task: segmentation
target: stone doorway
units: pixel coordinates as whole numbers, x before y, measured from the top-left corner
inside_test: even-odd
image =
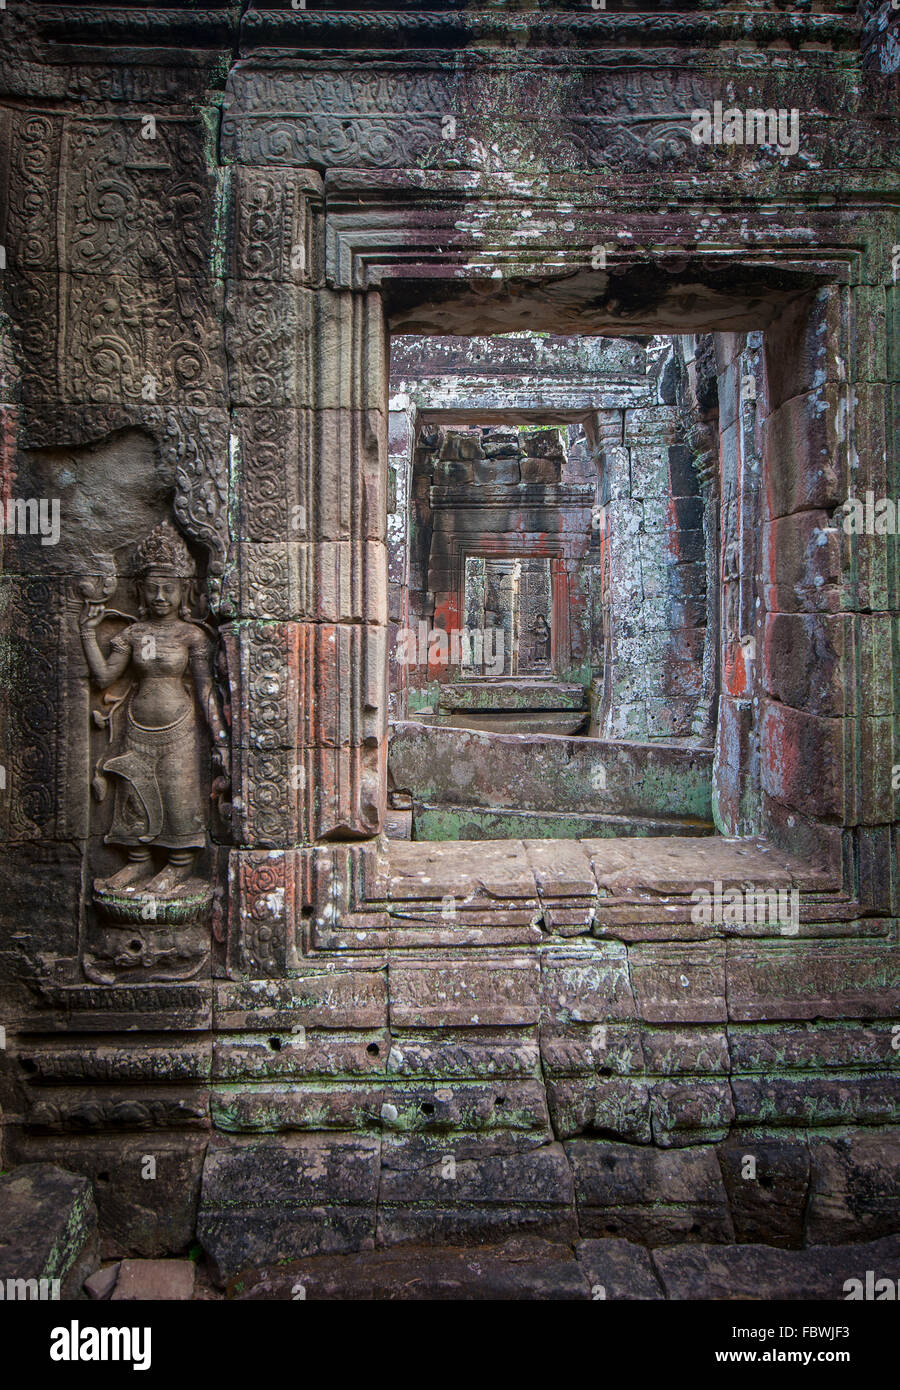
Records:
[[[687,833],[710,833],[712,753],[706,714],[717,693],[707,688],[708,606],[717,604],[718,575],[703,531],[709,524],[675,396],[675,346],[672,338],[589,338],[527,333],[476,338],[398,337],[392,348],[389,426],[388,584],[390,689],[389,832],[415,838]],[[642,745],[653,743],[654,773],[665,765],[664,788],[644,776],[644,801],[625,805],[605,779],[611,743],[628,743],[639,765]],[[463,786],[466,764],[490,765],[491,802],[482,806]],[[528,766],[540,765],[540,790],[529,785]],[[447,732],[452,729],[479,732],[477,741]]]
[[[810,404],[814,387],[808,359],[792,359],[797,343],[817,336],[829,343],[829,311],[838,287],[816,288],[800,270],[792,283],[782,275],[767,283],[766,271],[747,270],[754,289],[736,294],[710,287],[706,311],[719,329],[733,324],[745,334],[678,333],[677,312],[669,305],[656,306],[637,327],[649,330],[669,329],[677,349],[677,368],[666,388],[692,438],[691,458],[702,476],[709,513],[704,524],[707,570],[719,578],[706,594],[716,621],[702,658],[707,685],[690,734],[716,745],[711,817],[692,800],[682,828],[689,834],[710,832],[771,836],[773,844],[837,871],[837,840],[815,816],[794,813],[813,804],[794,779],[789,789],[781,779],[783,762],[773,748],[765,749],[758,714],[756,651],[764,646],[763,539],[772,542],[775,527],[807,529],[813,520],[797,489],[822,484],[798,473],[811,467],[818,440],[811,434],[799,456],[788,455],[780,418],[773,428],[766,419],[769,403],[786,415]],[[617,324],[601,309],[598,324],[591,324],[591,281],[575,278],[567,282],[565,310],[554,300],[555,285],[534,293],[530,287],[511,297],[508,281],[498,288],[479,282],[477,271],[460,278],[451,260],[444,267],[431,261],[428,281],[405,280],[403,271],[388,275],[380,268],[384,310],[390,331],[431,330],[437,320],[464,338],[526,321],[551,334],[576,323],[614,332]],[[808,546],[799,563],[826,561],[827,575],[805,572],[798,581],[818,591],[827,611],[836,577],[835,558],[840,541],[827,512],[819,511],[814,553]],[[798,513],[766,522],[763,507],[774,495],[777,508],[798,506]],[[768,598],[786,602],[788,626],[796,610],[783,582],[768,590]],[[767,734],[779,722],[787,728],[797,726],[793,712],[771,710]],[[631,829],[641,816],[631,802],[620,818],[619,831]],[[586,779],[592,790],[608,791],[606,767]],[[696,489],[683,498],[697,521],[704,511]],[[719,671],[727,666],[729,683],[719,702]],[[438,302],[430,299],[442,274],[447,275]],[[719,389],[726,397],[724,419],[716,411]],[[764,759],[768,752],[770,792],[764,784]],[[838,491],[833,477],[825,487],[823,498]],[[453,828],[452,817],[435,822]],[[658,766],[650,774],[659,787]],[[835,352],[834,341],[820,351]]]

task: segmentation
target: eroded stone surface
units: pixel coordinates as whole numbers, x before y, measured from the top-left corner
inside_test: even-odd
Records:
[[[714,1149],[707,1147],[669,1152],[599,1140],[574,1140],[565,1147],[573,1169],[581,1232],[587,1236],[615,1236],[650,1245],[679,1243],[685,1239],[731,1241],[734,1237],[732,1220]]]
[[[194,1297],[195,1267],[191,1260],[134,1260],[126,1259],[121,1262],[115,1286],[111,1294],[111,1301],[186,1301]]]
[[[845,1301],[852,1280],[858,1280],[863,1291],[867,1269],[894,1268],[900,1251],[900,1237],[886,1237],[881,1240],[857,1246],[815,1246],[792,1252],[759,1245],[717,1246],[705,1245],[655,1250],[652,1260],[668,1299],[678,1300],[698,1298],[809,1301]]]
[[[518,1238],[480,1250],[410,1246],[330,1259],[323,1256],[296,1262],[284,1269],[269,1268],[246,1274],[229,1285],[228,1295],[239,1300],[267,1300],[276,1299],[405,1301],[428,1300],[548,1300],[588,1298],[585,1274],[569,1247],[534,1238]]]
[[[83,1298],[82,1283],[99,1262],[97,1213],[89,1180],[49,1163],[26,1164],[0,1178],[0,1273],[8,1290],[10,1281],[24,1281],[20,1295],[7,1293],[5,1297],[38,1298]]]
[[[610,1238],[602,1240],[584,1240],[576,1246],[578,1260],[590,1284],[592,1301],[621,1299],[647,1301],[660,1301],[664,1296],[649,1253],[641,1247],[620,1239]]]
[[[84,1281],[83,1288],[89,1298],[96,1301],[105,1301],[111,1298],[117,1282],[120,1266],[120,1262],[115,1262],[94,1272]]]

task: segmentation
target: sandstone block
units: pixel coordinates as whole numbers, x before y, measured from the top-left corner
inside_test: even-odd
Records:
[[[582,1240],[576,1247],[577,1258],[591,1287],[592,1299],[660,1301],[664,1296],[647,1249],[623,1239],[608,1238],[601,1240]]]
[[[809,1187],[810,1152],[804,1139],[747,1136],[734,1138],[718,1148],[717,1152],[732,1214],[736,1239],[743,1244],[757,1242],[787,1247],[797,1247],[803,1243],[805,1209]]]
[[[244,1269],[273,1264],[310,1254],[371,1248],[374,1237],[379,1141],[371,1137],[338,1134],[224,1138],[213,1140],[206,1164],[197,1232],[218,1280],[225,1282]]]
[[[195,1266],[192,1260],[142,1260],[126,1259],[121,1262],[117,1281],[111,1296],[111,1301],[188,1301],[193,1297],[195,1277]]]
[[[654,1263],[668,1299],[735,1299],[807,1301],[842,1301],[846,1299],[845,1282],[853,1277],[864,1281],[866,1269],[895,1269],[900,1252],[900,1241],[894,1236],[856,1247],[814,1246],[798,1251],[778,1250],[762,1245],[738,1245],[728,1248],[716,1245],[683,1246],[654,1253]]]
[[[808,1217],[808,1239],[814,1243],[850,1242],[900,1232],[900,1145],[896,1128],[855,1131],[835,1138],[811,1136],[809,1145],[810,1159],[810,1193]]]
[[[615,1236],[649,1245],[675,1244],[687,1240],[732,1241],[733,1225],[714,1147],[700,1147],[667,1152],[647,1147],[584,1139],[570,1141],[564,1146],[573,1171],[580,1229],[586,1236]]]
[[[25,1164],[0,1178],[0,1276],[9,1290],[10,1281],[15,1281],[17,1299],[81,1298],[83,1281],[99,1262],[98,1221],[91,1184],[86,1178],[49,1163]]]

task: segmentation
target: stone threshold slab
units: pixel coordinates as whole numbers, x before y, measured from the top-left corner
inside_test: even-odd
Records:
[[[794,887],[808,892],[828,890],[819,869],[776,848],[764,839],[741,839],[712,836],[659,836],[651,838],[617,837],[576,840],[520,839],[481,841],[389,842],[387,856],[389,883],[388,900],[435,899],[450,893],[458,899],[588,895],[626,897],[635,892],[688,895],[696,888],[719,882],[723,887],[744,885]]]
[[[488,680],[448,683],[441,688],[439,708],[443,714],[459,710],[535,711],[566,710],[582,711],[586,704],[586,691],[583,685],[547,680],[530,679],[526,677],[513,680]]]
[[[830,885],[820,869],[787,854],[762,839],[662,836],[646,839],[629,837],[574,840],[518,839],[483,841],[387,841],[361,892],[346,900],[343,910],[314,922],[311,940],[314,951],[360,952],[437,947],[535,946],[572,936],[671,939],[800,934],[802,924],[841,924],[861,914],[836,883]],[[743,929],[728,925],[729,917],[694,921],[697,890],[705,891],[716,905],[729,890],[753,894],[754,914]],[[779,911],[788,903],[793,916],[784,924],[758,912],[756,895],[769,893]]]

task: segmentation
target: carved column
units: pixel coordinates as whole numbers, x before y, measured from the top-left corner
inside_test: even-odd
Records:
[[[230,619],[224,631],[232,690],[235,797],[235,909],[239,923],[230,957],[233,969],[265,974],[283,974],[299,951],[299,915],[307,896],[300,886],[295,903],[287,884],[304,879],[302,848],[322,840],[343,841],[374,838],[381,830],[386,795],[387,625],[386,503],[386,336],[379,293],[330,290],[325,286],[321,252],[324,228],[322,183],[318,175],[306,169],[236,169],[232,249],[226,300],[226,335],[232,386],[235,564],[226,580],[225,597]],[[263,921],[264,950],[247,943],[253,912]]]
[[[706,629],[702,661],[702,691],[695,711],[691,733],[705,742],[711,742],[715,737],[719,683],[719,523],[718,399],[716,389],[716,367],[710,334],[701,337],[681,336],[674,339],[677,364],[676,395],[685,443],[692,455],[702,498],[706,578]]]

